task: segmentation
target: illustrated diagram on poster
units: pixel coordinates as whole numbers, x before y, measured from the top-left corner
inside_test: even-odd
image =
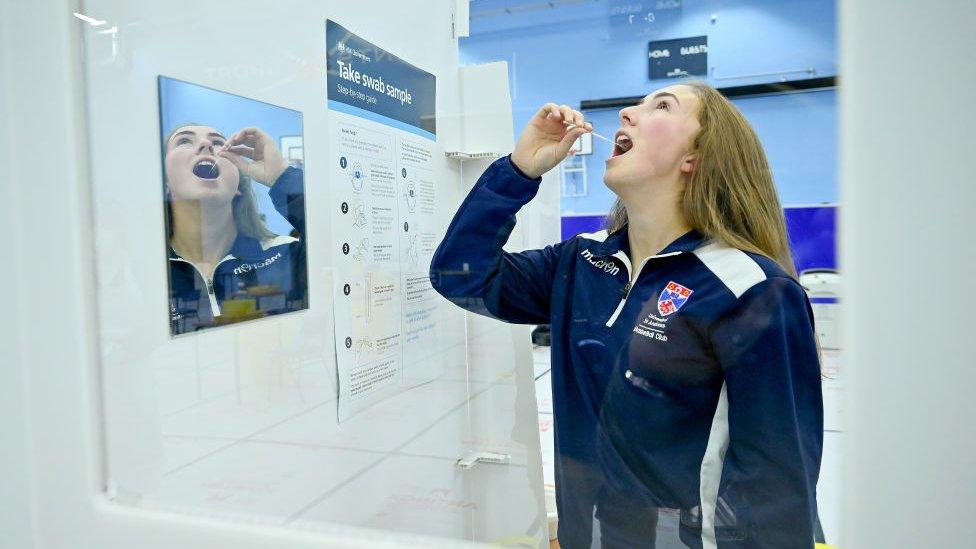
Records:
[[[334,286],[336,352],[339,376],[339,416],[340,422],[371,404],[436,376],[426,358],[436,326],[436,301],[427,271],[436,246],[434,153],[436,145],[435,76],[409,64],[330,20],[326,22],[326,31],[332,196],[334,211],[332,230],[335,245]]]

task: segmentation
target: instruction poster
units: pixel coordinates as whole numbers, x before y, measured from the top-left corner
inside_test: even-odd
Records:
[[[356,35],[331,20],[326,23],[330,173],[333,216],[335,335],[339,383],[338,415],[340,422],[375,402],[417,384],[431,380],[435,373],[419,368],[404,368],[423,361],[425,349],[430,349],[436,322],[437,303],[429,279],[429,263],[437,244],[434,219],[437,187],[432,163],[436,145],[435,76],[417,68]]]

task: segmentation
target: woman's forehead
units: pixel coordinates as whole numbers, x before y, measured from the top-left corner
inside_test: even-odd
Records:
[[[171,141],[176,137],[180,135],[187,135],[191,134],[197,137],[215,137],[224,138],[223,134],[213,127],[201,125],[187,125],[176,128],[173,133],[170,139]]]
[[[660,94],[671,94],[677,96],[679,100],[687,97],[691,97],[695,95],[693,92],[691,87],[680,84],[664,87],[654,91],[644,97],[643,102],[649,102],[656,96]]]

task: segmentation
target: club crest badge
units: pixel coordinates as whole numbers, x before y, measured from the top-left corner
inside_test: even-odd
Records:
[[[660,314],[665,317],[673,314],[679,310],[688,300],[693,291],[692,290],[674,282],[670,281],[660,295],[658,300],[657,307]]]

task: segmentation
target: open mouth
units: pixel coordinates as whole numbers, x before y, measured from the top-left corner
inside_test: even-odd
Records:
[[[193,174],[202,179],[215,179],[219,177],[220,171],[215,161],[210,159],[203,159],[195,163],[192,170]]]
[[[612,157],[620,156],[628,152],[633,147],[633,143],[629,137],[619,131],[615,138]]]

